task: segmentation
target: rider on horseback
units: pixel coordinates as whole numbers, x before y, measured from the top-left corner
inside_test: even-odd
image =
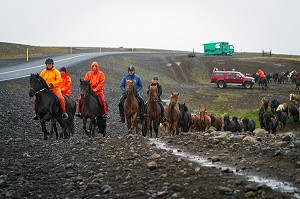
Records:
[[[94,93],[98,96],[102,103],[102,107],[103,113],[102,117],[104,118],[108,118],[107,105],[104,96],[104,92],[105,76],[103,72],[99,70],[99,66],[97,62],[95,60],[91,65],[91,71],[87,72],[87,73],[84,78],[85,81],[89,81],[91,89],[92,89]],[[78,103],[78,112],[76,115],[76,116],[81,117],[81,116],[82,96],[80,96]]]
[[[148,87],[147,94],[149,94],[150,85],[151,86],[157,86],[158,92],[158,101],[157,101],[160,106],[161,110],[161,119],[160,117],[161,122],[164,122],[166,120],[164,116],[164,107],[161,99],[162,91],[162,86],[158,83],[159,79],[157,76],[155,76],[152,78],[152,82]]]
[[[70,97],[71,89],[72,82],[70,76],[69,76],[67,71],[65,67],[63,67],[60,69],[60,73],[63,81],[62,82],[60,86],[60,91],[61,89],[62,94],[68,97]]]
[[[64,98],[62,95],[60,88],[60,85],[62,81],[62,78],[60,72],[54,67],[54,63],[53,59],[49,58],[47,58],[45,62],[46,66],[46,70],[45,68],[40,74],[40,78],[41,77],[45,80],[48,85],[50,90],[58,97],[62,110],[63,114],[62,115],[63,119],[64,119],[68,118],[68,114],[66,112],[66,108]],[[36,116],[33,118],[35,120],[39,118]]]
[[[140,94],[140,92],[143,87],[142,81],[140,77],[136,74],[135,75],[135,70],[133,66],[129,66],[128,69],[128,74],[125,75],[122,79],[120,86],[122,90],[122,94],[120,98],[119,107],[119,111],[121,119],[120,122],[125,123],[124,107],[123,107],[125,99],[126,99],[126,91],[125,86],[126,80],[133,80],[134,82],[134,87],[136,91],[136,96],[139,104],[140,110],[140,118],[143,119],[144,119],[145,110],[145,106],[144,101]]]
[[[262,82],[262,79],[266,77],[265,76],[264,70],[263,72],[260,68],[257,73],[257,74],[259,77]],[[268,87],[267,85],[267,81],[264,81],[265,86]]]

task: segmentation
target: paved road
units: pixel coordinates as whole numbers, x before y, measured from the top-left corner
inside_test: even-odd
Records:
[[[21,78],[23,77],[30,76],[31,73],[40,73],[45,67],[45,59],[41,59],[39,60],[31,61],[24,63],[12,66],[0,68],[0,81],[4,81],[8,80]],[[97,53],[88,53],[72,54],[56,56],[53,56],[54,62],[56,66],[59,66],[59,68],[64,67],[68,67],[79,62],[86,60],[92,59],[98,57],[109,55],[122,54],[129,54],[146,53],[150,53],[148,52],[99,52]],[[155,52],[150,52],[153,53]]]

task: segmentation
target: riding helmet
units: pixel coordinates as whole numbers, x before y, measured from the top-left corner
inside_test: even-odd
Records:
[[[131,71],[135,71],[134,67],[133,66],[129,66],[128,68],[128,72]]]
[[[158,76],[155,76],[151,79],[155,80],[159,80]]]
[[[54,62],[52,58],[47,58],[45,62],[45,64],[54,64]]]

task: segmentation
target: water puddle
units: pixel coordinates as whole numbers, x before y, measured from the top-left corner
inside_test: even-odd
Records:
[[[299,198],[300,199],[300,190],[291,183],[277,180],[260,176],[252,174],[248,172],[244,171],[239,171],[234,167],[227,166],[223,164],[219,163],[214,163],[210,160],[206,158],[199,156],[194,155],[172,147],[168,146],[163,142],[157,139],[151,138],[149,142],[155,144],[157,148],[162,149],[169,151],[172,151],[175,155],[186,158],[192,162],[194,162],[206,167],[212,167],[218,169],[225,170],[225,169],[229,170],[234,174],[239,175],[245,177],[248,181],[266,185],[274,190],[275,190],[286,193],[292,193],[295,198]]]

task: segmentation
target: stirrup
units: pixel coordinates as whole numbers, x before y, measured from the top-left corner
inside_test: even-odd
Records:
[[[108,113],[104,114],[103,113],[102,118],[106,119],[104,118],[109,118],[109,117]]]
[[[36,115],[31,119],[36,120],[38,120],[40,118]]]

